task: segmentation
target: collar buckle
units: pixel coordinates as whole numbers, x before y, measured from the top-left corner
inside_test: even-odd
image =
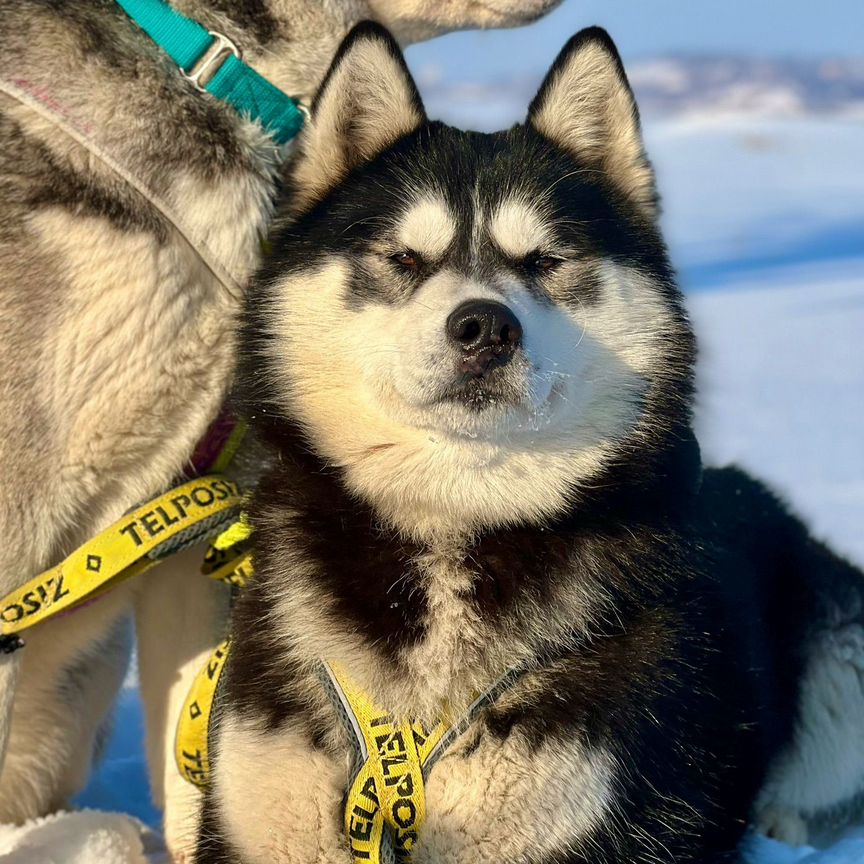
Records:
[[[235,43],[225,35],[215,31],[208,31],[213,40],[201,56],[188,71],[181,69],[181,73],[185,79],[192,83],[195,88],[201,92],[206,92],[207,85],[219,71],[228,58],[232,55],[239,60],[242,59],[241,51]]]

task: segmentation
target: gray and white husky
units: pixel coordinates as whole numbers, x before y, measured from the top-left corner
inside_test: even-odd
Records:
[[[0,534],[0,596],[27,581],[135,505],[169,486],[218,412],[230,383],[234,349],[233,328],[245,281],[257,264],[275,195],[280,165],[272,142],[260,128],[194,87],[112,0],[0,0],[0,427]],[[219,624],[223,602],[197,574],[200,554],[189,554],[142,582],[119,589],[92,606],[28,632],[26,650],[0,659],[5,687],[0,687],[0,711],[5,710],[19,678],[7,750],[0,777],[0,822],[21,820],[62,807],[86,780],[104,721],[126,666],[129,615],[137,614],[141,680],[146,702],[154,797],[159,804],[184,788],[169,758],[177,707]],[[178,10],[234,40],[252,66],[289,94],[311,98],[345,33],[361,19],[385,22],[404,44],[457,28],[525,24],[556,4],[550,0],[171,0]],[[169,843],[177,832],[168,800]]]
[[[480,712],[430,771],[425,784],[426,817],[410,853],[412,864],[583,862],[729,862],[752,817],[777,836],[802,839],[808,818],[836,810],[863,788],[864,575],[817,542],[770,492],[737,469],[703,470],[691,423],[694,341],[658,227],[654,177],[643,152],[637,110],[616,50],[603,30],[583,30],[564,48],[532,103],[525,123],[495,135],[460,132],[429,120],[396,43],[379,27],[366,24],[348,36],[313,103],[312,123],[289,182],[287,209],[273,238],[274,253],[250,291],[242,349],[241,394],[254,427],[274,456],[252,506],[257,574],[234,611],[232,646],[211,733],[216,766],[203,811],[196,864],[348,863],[353,858],[341,821],[352,774],[350,735],[320,677],[322,660],[336,666],[390,716],[433,722],[445,705],[456,718],[510,670],[520,670],[508,690]],[[355,837],[369,835],[371,814],[351,810]]]

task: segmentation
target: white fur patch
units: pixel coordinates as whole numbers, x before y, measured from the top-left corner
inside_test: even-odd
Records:
[[[780,839],[803,842],[800,816],[813,816],[842,804],[864,790],[864,638],[864,628],[857,624],[851,624],[819,637],[808,662],[801,685],[798,720],[792,744],[774,765],[756,808],[757,822]]]
[[[650,279],[638,271],[607,261],[601,267],[602,296],[598,303],[580,309],[579,315],[585,323],[586,333],[605,345],[626,367],[643,376],[659,371],[668,365],[670,348],[666,343],[665,336],[674,330],[674,322],[667,302],[651,283]]]
[[[520,259],[537,250],[545,251],[553,238],[548,221],[537,209],[526,202],[515,197],[504,200],[488,221],[488,234],[499,249],[513,259]]]
[[[219,769],[214,776],[214,793],[227,835],[246,864],[350,864],[350,855],[342,827],[342,796],[347,785],[347,760],[340,764],[319,750],[313,750],[304,736],[293,729],[265,732],[229,713],[219,727]]]
[[[426,787],[427,817],[411,859],[418,864],[474,864],[478,862],[541,861],[585,840],[606,814],[611,803],[614,760],[605,752],[588,753],[576,743],[547,745],[529,754],[529,745],[516,734],[503,742],[486,738],[469,757],[458,748],[445,756],[432,772]]]
[[[427,260],[436,261],[442,257],[453,241],[456,231],[456,222],[443,200],[438,196],[427,195],[412,205],[401,218],[398,228],[398,241],[407,249],[415,251]]]

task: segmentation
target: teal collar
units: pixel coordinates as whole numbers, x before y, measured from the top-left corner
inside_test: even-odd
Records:
[[[295,137],[303,125],[304,113],[296,100],[286,95],[243,61],[238,48],[224,35],[208,30],[195,21],[186,17],[161,0],[116,0],[144,32],[166,52],[180,68],[181,73],[198,88],[230,104],[239,112],[259,121],[280,145]]]

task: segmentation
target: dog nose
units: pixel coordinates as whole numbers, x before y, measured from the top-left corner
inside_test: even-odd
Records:
[[[446,328],[449,337],[464,353],[463,363],[464,371],[480,376],[493,365],[501,366],[507,363],[520,345],[522,340],[522,327],[515,315],[507,306],[497,302],[486,300],[472,300],[462,304],[453,311],[447,319]]]

